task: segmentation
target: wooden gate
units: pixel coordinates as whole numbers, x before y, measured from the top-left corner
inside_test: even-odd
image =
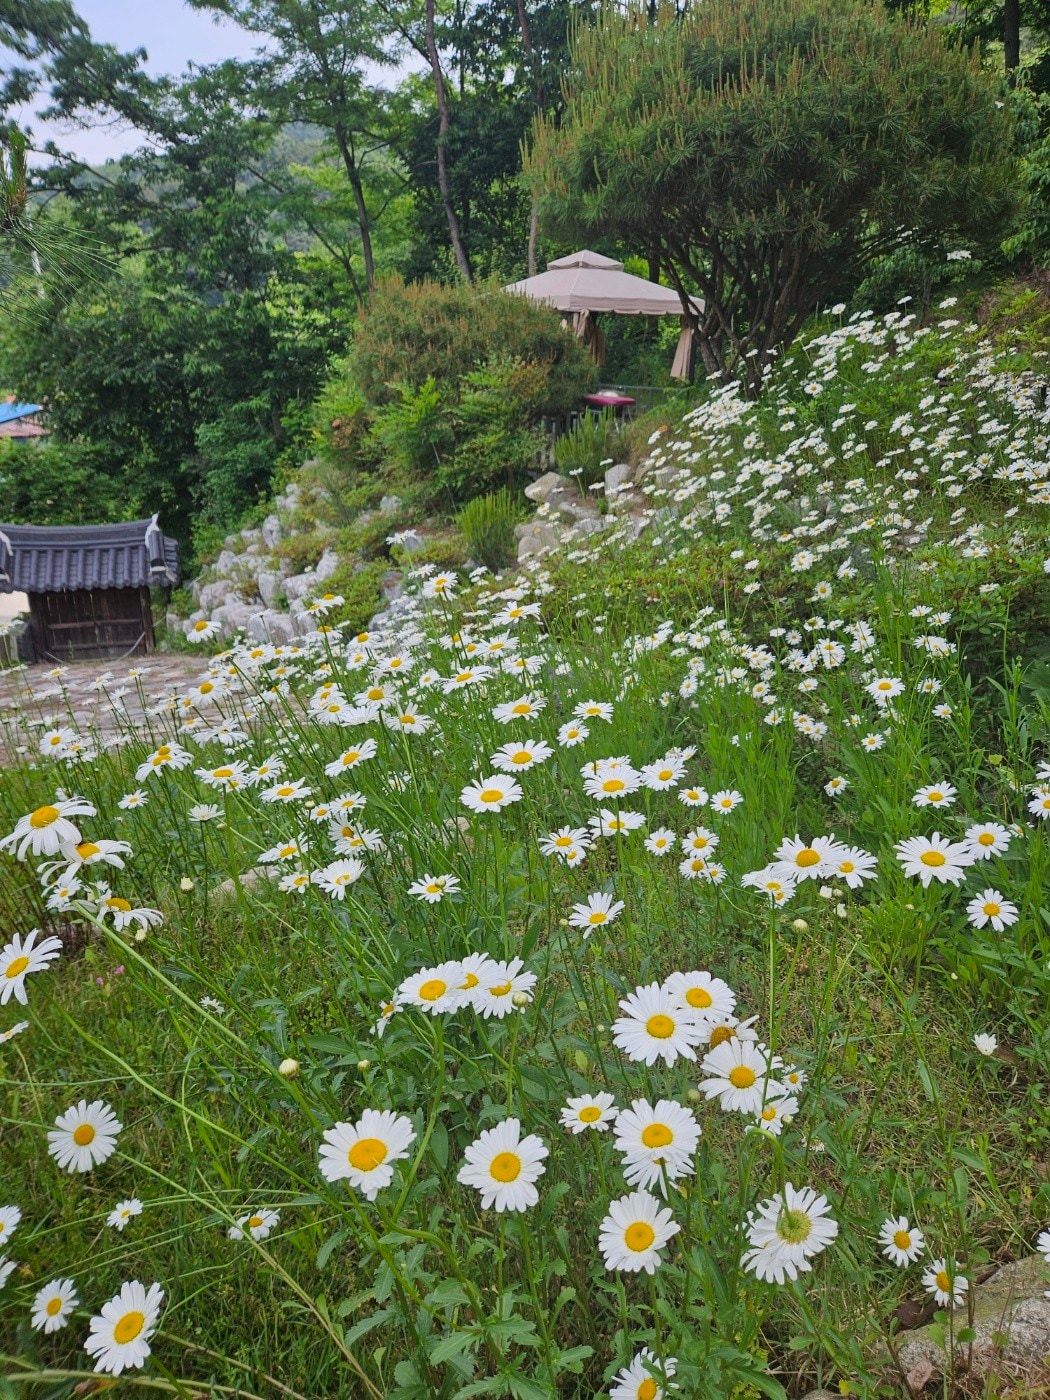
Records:
[[[64,591],[29,595],[31,627],[37,659],[63,662],[78,660],[117,658],[151,650],[154,642],[149,590],[144,587]]]

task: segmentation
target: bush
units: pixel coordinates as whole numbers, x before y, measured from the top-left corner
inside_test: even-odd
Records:
[[[560,417],[575,407],[595,376],[585,350],[550,308],[500,292],[494,285],[405,284],[395,279],[378,288],[369,307],[361,315],[351,353],[339,365],[319,401],[319,427],[329,458],[346,470],[385,478],[398,492],[422,485],[433,502],[455,507],[488,488],[521,482],[543,442],[543,420]]]
[[[516,545],[514,527],[520,516],[516,501],[504,487],[495,494],[476,498],[468,504],[460,514],[457,521],[473,557],[494,572],[510,565],[516,559]]]
[[[559,471],[567,475],[579,476],[583,485],[588,486],[602,478],[606,464],[622,450],[623,444],[621,428],[613,411],[607,407],[598,414],[587,413],[570,432],[558,439],[555,445],[555,461]]]
[[[107,454],[101,449],[90,444],[51,442],[18,444],[8,440],[0,443],[0,519],[12,524],[67,525],[114,522],[153,511],[128,492],[126,482],[107,474],[104,468]]]

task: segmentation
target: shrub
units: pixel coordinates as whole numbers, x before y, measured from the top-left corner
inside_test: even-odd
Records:
[[[568,475],[578,475],[583,485],[588,486],[602,478],[606,464],[621,452],[624,445],[620,426],[613,411],[607,408],[598,414],[588,413],[582,417],[571,431],[558,439],[555,445],[555,461],[559,471]]]
[[[469,503],[460,514],[457,521],[473,557],[494,572],[511,565],[516,557],[514,526],[520,516],[516,501],[505,487],[495,494],[476,498]]]
[[[595,375],[585,350],[550,308],[500,292],[494,285],[405,284],[396,279],[379,287],[360,319],[352,349],[321,396],[317,419],[331,461],[358,472],[383,476],[399,491],[425,485],[432,501],[454,506],[502,483],[512,487],[523,478],[542,443],[544,420],[560,417],[577,405]]]

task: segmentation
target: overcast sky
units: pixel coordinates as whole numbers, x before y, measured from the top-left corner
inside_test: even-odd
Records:
[[[251,57],[260,40],[226,21],[219,22],[178,0],[76,0],[75,6],[97,40],[111,42],[126,51],[141,47],[147,49],[150,73],[180,74],[190,63],[205,64],[232,57]],[[142,142],[140,136],[123,126],[107,125],[84,131],[62,127],[48,127],[37,119],[30,108],[17,115],[21,124],[31,126],[38,141],[50,135],[62,149],[70,150],[92,164],[131,151]]]

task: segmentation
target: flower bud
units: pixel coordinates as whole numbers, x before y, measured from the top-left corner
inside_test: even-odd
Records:
[[[533,999],[532,995],[528,991],[521,990],[513,994],[512,999],[513,1005],[518,1008],[522,1009],[530,1005]]]
[[[807,931],[809,927],[808,922],[802,918],[797,918],[792,921],[791,928],[798,933],[803,933]]]
[[[371,1065],[371,1061],[367,1059],[363,1059],[357,1062],[357,1069],[362,1072],[366,1071]]]
[[[293,1078],[297,1076],[300,1068],[299,1063],[295,1058],[284,1058],[278,1066],[278,1073],[282,1076],[288,1078]]]
[[[180,890],[183,892],[190,892],[195,888],[195,884],[194,880],[188,877],[183,877],[180,881]]]

